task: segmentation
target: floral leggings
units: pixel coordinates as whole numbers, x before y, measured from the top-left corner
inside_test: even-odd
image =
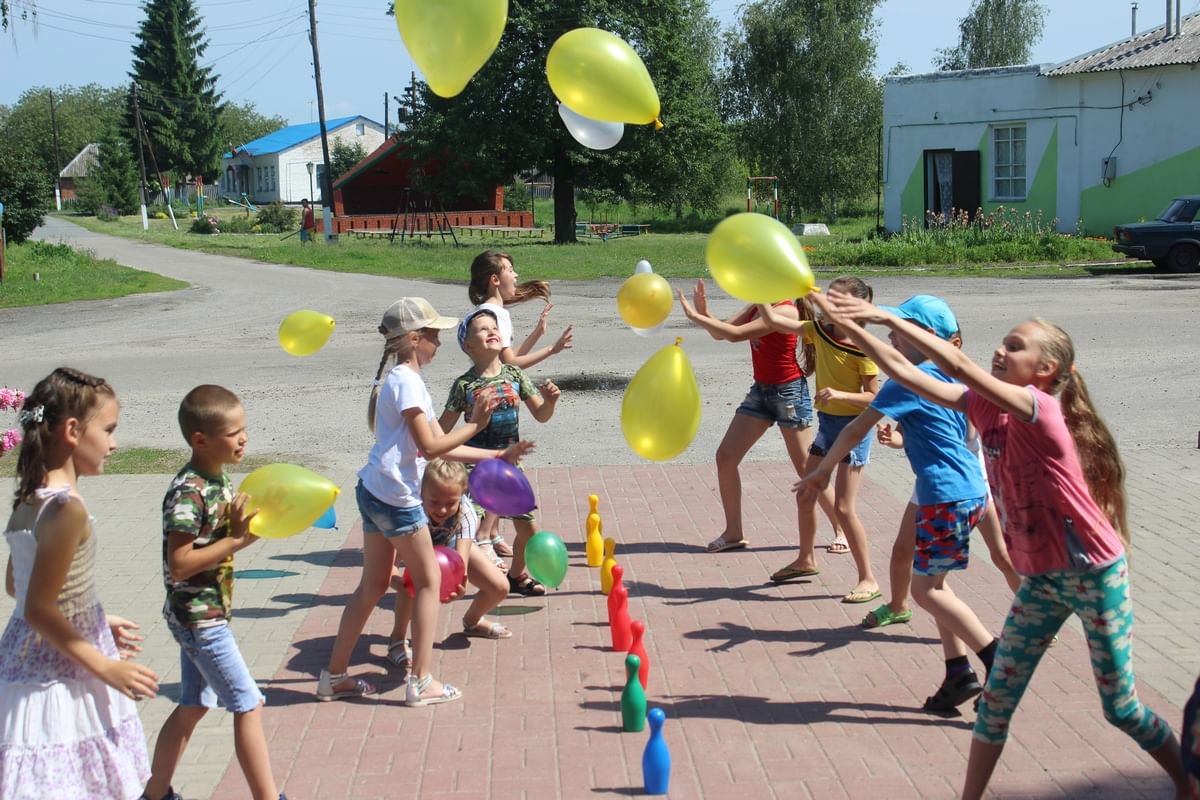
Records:
[[[1074,612],[1083,621],[1093,670],[1106,719],[1137,741],[1145,751],[1164,745],[1171,733],[1169,725],[1137,699],[1131,662],[1133,617],[1125,557],[1109,566],[1090,573],[1053,572],[1024,578],[1003,629],[993,666],[979,708],[973,736],[986,744],[1003,745],[1007,737],[1011,718],[1044,651],[1065,620]]]

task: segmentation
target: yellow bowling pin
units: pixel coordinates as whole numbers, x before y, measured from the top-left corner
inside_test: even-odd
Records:
[[[602,522],[598,510],[598,495],[589,495],[590,512],[586,520],[586,559],[588,567],[601,567],[603,560],[603,552],[604,544],[602,534]]]
[[[615,555],[616,542],[614,538],[609,537],[604,540],[604,557],[601,567],[601,590],[604,595],[609,595],[613,584],[612,569],[616,564]]]

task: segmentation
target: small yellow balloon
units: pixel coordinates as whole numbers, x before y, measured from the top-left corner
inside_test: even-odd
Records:
[[[617,293],[617,305],[620,316],[626,323],[635,328],[652,328],[662,323],[668,317],[673,305],[673,298],[670,285],[664,278],[653,272],[636,274],[627,279]]]
[[[398,0],[394,5],[395,21],[403,41],[414,62],[421,70],[431,90],[440,96],[449,98],[458,95],[474,75],[488,60],[498,45],[507,21],[508,1],[503,0]]]
[[[250,532],[260,537],[276,539],[290,537],[312,526],[333,504],[340,492],[339,488],[326,478],[303,467],[284,463],[279,463],[260,467],[246,477],[238,490],[250,496],[246,510],[258,512],[250,521]]]
[[[788,228],[776,219],[758,213],[738,213],[720,222],[710,234],[706,247],[706,260],[710,271],[718,285],[728,294],[749,303],[771,304],[789,298],[805,297],[814,287],[814,279],[802,246]]]
[[[683,339],[677,338],[675,342],[659,350],[638,370],[625,391],[621,412],[622,430],[627,443],[636,454],[651,461],[666,461],[683,452],[693,440],[700,424],[701,410],[699,389],[690,361],[680,345]]]
[[[288,315],[281,323],[278,332],[278,339],[281,346],[288,353],[295,356],[308,356],[318,351],[324,346],[335,327],[336,323],[330,316],[311,310],[300,310]]]
[[[593,120],[638,124],[659,123],[660,103],[654,84],[642,60],[627,43],[612,33],[595,28],[579,28],[562,35],[554,44],[547,55],[546,70],[551,88],[558,99],[576,113]]]

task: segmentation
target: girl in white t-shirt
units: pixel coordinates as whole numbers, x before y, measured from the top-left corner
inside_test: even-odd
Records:
[[[468,289],[469,298],[474,307],[487,309],[495,315],[503,347],[500,356],[501,363],[512,364],[525,370],[572,346],[572,326],[568,325],[553,345],[533,349],[537,342],[547,331],[548,317],[553,306],[550,302],[550,287],[546,281],[527,281],[517,285],[518,277],[509,254],[488,250],[475,257],[471,265],[471,277]],[[505,306],[528,301],[535,298],[543,300],[545,304],[534,329],[514,352],[512,345],[513,329],[510,313]],[[499,533],[499,517],[487,512],[479,525],[476,542],[488,555],[512,556],[512,549]]]
[[[426,459],[441,456],[455,460],[476,461],[497,456],[514,463],[534,446],[524,440],[502,451],[463,446],[488,423],[495,400],[494,393],[481,392],[476,398],[470,421],[448,435],[437,424],[430,394],[420,374],[421,368],[432,361],[439,346],[439,331],[456,326],[456,319],[439,315],[425,298],[409,297],[398,300],[384,314],[379,330],[386,340],[368,408],[368,421],[377,439],[359,476],[356,495],[363,524],[363,574],[343,613],[327,669],[321,671],[317,692],[319,701],[373,694],[377,688],[367,680],[346,674],[350,657],[372,610],[388,589],[396,562],[401,559],[410,569],[415,589],[412,629],[413,646],[404,702],[411,707],[458,700],[462,693],[454,686],[434,680],[429,670],[439,602],[440,576],[419,489]],[[383,376],[389,362],[396,365]]]

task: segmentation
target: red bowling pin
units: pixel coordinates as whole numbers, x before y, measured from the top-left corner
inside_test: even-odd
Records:
[[[639,679],[644,691],[647,687],[649,670],[649,660],[644,646],[643,639],[645,631],[645,624],[639,620],[633,620],[630,624],[630,630],[632,634],[632,641],[629,648],[628,653],[636,655],[640,658]]]
[[[630,618],[628,612],[628,591],[623,584],[617,583],[609,595],[611,641],[613,650],[619,652],[628,652],[632,641],[632,634],[630,628]]]
[[[623,584],[623,576],[624,568],[619,564],[615,564],[612,568],[611,573],[612,581],[607,599],[607,609],[609,625],[612,626],[618,604],[617,600],[614,598],[612,590],[618,586]]]

